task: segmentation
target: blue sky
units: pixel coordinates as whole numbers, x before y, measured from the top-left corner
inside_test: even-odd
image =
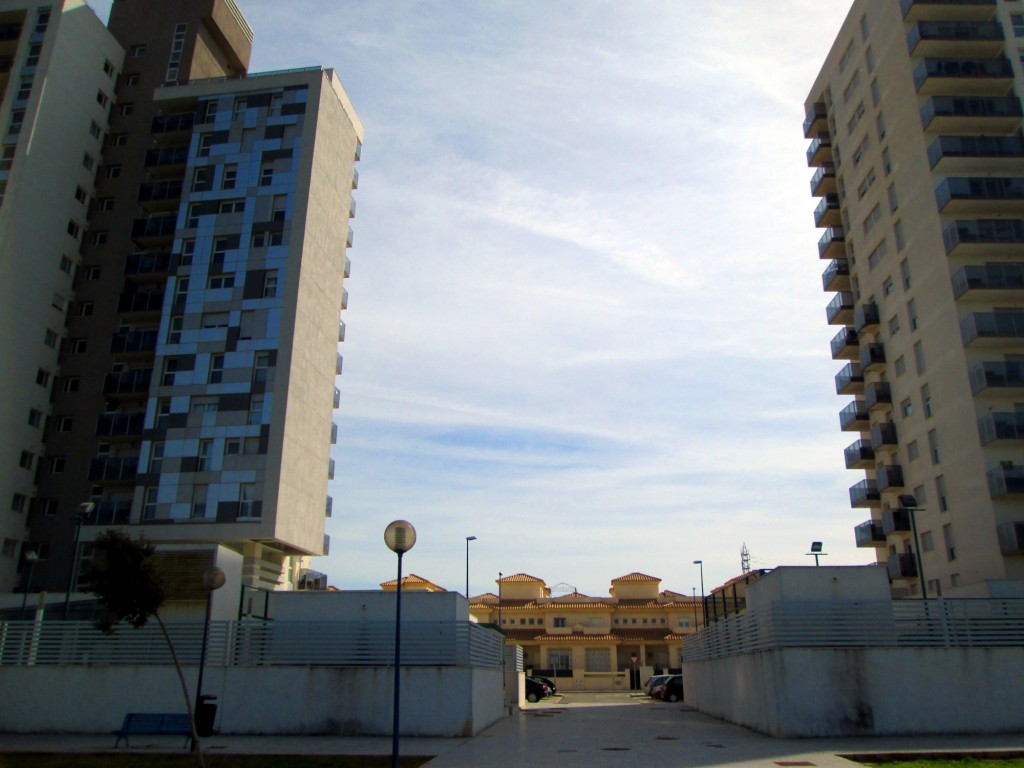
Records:
[[[418,544],[405,558],[405,568],[455,591],[465,589],[465,537],[472,534],[471,593],[493,590],[496,574],[522,571],[596,595],[606,595],[610,579],[637,570],[663,578],[662,587],[688,592],[699,585],[698,558],[708,589],[740,573],[740,548],[746,542],[756,567],[808,563],[810,540],[824,540],[828,564],[867,563],[873,553],[853,547],[853,527],[869,515],[849,507],[847,489],[864,475],[844,469],[842,449],[858,437],[838,430],[838,412],[850,399],[835,396],[826,307],[804,152],[802,103],[847,10],[844,4],[805,0],[694,2],[351,0],[237,0],[255,32],[253,71],[321,64],[336,69],[366,128],[360,173],[341,391],[330,557],[315,562],[339,588],[371,588],[394,576],[395,560],[382,541],[387,522],[402,517],[417,526]]]

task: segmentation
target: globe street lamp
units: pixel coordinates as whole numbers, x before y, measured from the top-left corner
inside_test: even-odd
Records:
[[[416,541],[416,533],[412,524],[404,520],[396,520],[388,525],[384,534],[385,543],[398,557],[396,592],[396,615],[395,642],[393,722],[392,757],[392,768],[399,768],[400,680],[401,604],[402,582],[402,555],[413,547]]]
[[[466,536],[466,590],[465,595],[468,602],[469,599],[469,542],[477,540],[477,536]]]
[[[707,621],[707,608],[704,588],[703,571],[703,560],[694,560],[693,563],[700,566],[700,581],[702,597],[702,615],[703,625],[706,629]]]
[[[226,580],[226,576],[222,569],[216,566],[212,566],[204,572],[202,579],[204,587],[207,591],[205,618],[202,639],[196,694],[195,710],[197,731],[200,736],[206,737],[212,735],[215,716],[215,705],[206,705],[206,698],[202,694],[202,689],[211,614],[213,592],[222,587]]]

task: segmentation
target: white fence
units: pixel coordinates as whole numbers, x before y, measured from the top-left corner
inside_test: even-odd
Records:
[[[395,627],[394,622],[307,621],[214,621],[210,625],[206,664],[215,667],[286,666],[393,666]],[[137,630],[123,624],[112,634],[104,634],[88,622],[49,622],[15,621],[0,623],[0,665],[79,665],[86,666],[165,665],[173,663],[164,638],[154,621]],[[440,666],[501,668],[502,635],[472,622],[423,621],[402,623],[402,666]],[[168,623],[168,628],[181,664],[199,664],[203,630],[202,622]]]
[[[684,640],[683,662],[702,661],[764,650],[788,648],[981,647],[1021,646],[1024,642],[1024,599],[931,599],[851,602],[778,602],[756,608],[709,626],[705,631]]]

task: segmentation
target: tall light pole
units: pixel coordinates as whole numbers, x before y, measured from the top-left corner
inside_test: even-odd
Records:
[[[80,535],[82,525],[95,508],[95,503],[91,502],[86,502],[79,505],[79,510],[75,517],[76,526],[75,533],[74,549],[73,553],[70,573],[65,597],[64,610],[64,619],[67,620],[69,616],[69,608],[71,592],[75,585],[79,558]]]
[[[24,590],[22,603],[19,618],[24,618],[28,595],[30,591],[34,568],[39,558],[37,551],[33,550],[24,551],[23,557],[28,564],[28,570],[26,584]]]
[[[899,497],[900,503],[909,513],[912,526],[912,533],[914,541],[914,550],[919,578],[921,583],[922,599],[927,599],[927,584],[923,570],[923,564],[919,545],[917,528],[916,523],[916,512],[924,510],[917,507],[916,495],[910,494],[904,494]]]
[[[692,603],[694,618],[694,633],[697,629],[697,619],[696,596],[696,589],[695,585],[692,589]]]
[[[411,549],[416,541],[416,533],[412,524],[404,520],[395,520],[387,526],[384,536],[386,545],[398,556],[396,592],[395,666],[394,679],[392,758],[392,768],[399,768],[400,692],[400,652],[401,630],[402,555]]]
[[[702,597],[702,610],[703,626],[706,627],[707,623],[707,608],[704,588],[703,571],[703,560],[696,560],[692,563],[700,566],[700,582]]]
[[[477,536],[466,536],[466,588],[465,595],[468,602],[469,599],[469,542],[477,540]]]
[[[811,552],[806,555],[815,557],[815,567],[820,566],[819,557],[828,555],[822,552],[823,544],[819,541],[814,541],[811,545]]]
[[[216,710],[214,705],[206,705],[202,691],[205,663],[206,659],[213,592],[223,586],[226,580],[225,572],[218,567],[212,566],[204,572],[202,579],[204,587],[207,591],[206,609],[202,640],[196,693],[195,710],[196,724],[198,735],[204,737],[212,735]]]

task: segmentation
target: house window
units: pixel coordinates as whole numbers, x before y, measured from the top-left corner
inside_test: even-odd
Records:
[[[235,188],[237,177],[237,165],[224,165],[221,188],[226,190]]]
[[[261,169],[259,182],[259,186],[263,187],[273,185],[274,168],[270,166],[266,166]]]
[[[165,443],[161,441],[151,443],[148,472],[152,474],[159,474],[162,470],[162,462],[164,457],[165,447]]]
[[[61,256],[60,267],[61,271],[71,276],[74,266],[74,262],[69,258],[65,256]]]
[[[202,157],[208,157],[210,153],[210,150],[213,144],[213,133],[207,133],[200,136],[198,145],[197,156]]]
[[[201,208],[201,205],[197,203],[192,203],[189,207],[186,223],[186,227],[191,228],[195,228],[199,226],[199,220]]]
[[[287,203],[287,195],[275,195],[272,204],[272,220],[277,222],[284,221],[286,217]]]
[[[941,453],[938,445],[937,434],[934,429],[929,431],[927,436],[928,438],[929,448],[931,459],[933,464],[939,464],[941,461]]]
[[[135,45],[130,48],[129,53],[130,57],[139,58],[144,56],[146,52],[146,45]]]
[[[199,441],[199,448],[197,464],[197,471],[203,472],[211,470],[211,458],[213,451],[213,439],[205,439]]]
[[[175,288],[174,304],[183,304],[186,300],[189,288],[189,278],[178,278]]]
[[[907,446],[907,452],[908,462],[912,462],[919,458],[919,449],[917,441],[911,441]]]
[[[43,387],[48,387],[50,380],[50,373],[43,369],[37,369],[36,384]]]
[[[219,213],[223,214],[240,213],[244,213],[245,204],[245,200],[232,200],[220,202]]]
[[[156,519],[157,511],[158,487],[151,486],[146,488],[144,493],[143,514],[143,520],[149,520]]]
[[[168,398],[160,398],[157,403],[156,422],[155,427],[159,429],[166,428],[171,411],[171,400]]]
[[[919,341],[914,344],[913,350],[917,374],[922,375],[926,369],[925,359],[921,342]]]
[[[59,474],[64,472],[66,463],[66,458],[63,456],[53,456],[48,458],[48,469],[51,474]]]
[[[207,506],[208,486],[204,485],[198,485],[193,488],[193,497],[190,518],[197,519],[205,518]]]
[[[68,432],[72,431],[74,421],[72,416],[66,415],[59,415],[56,420],[56,432]]]
[[[239,486],[239,499],[238,516],[244,518],[252,518],[257,517],[255,505],[256,499],[256,485],[251,483],[241,483]]]
[[[225,356],[222,354],[213,354],[211,358],[208,383],[222,383]]]
[[[240,438],[227,438],[224,443],[224,455],[239,455],[241,451],[241,442]]]
[[[893,294],[894,290],[894,283],[891,277],[887,277],[883,284],[883,292],[885,296],[889,296]]]
[[[223,328],[228,326],[229,322],[229,312],[211,312],[202,314],[201,325],[203,329],[218,328]]]
[[[257,352],[255,356],[255,361],[253,373],[253,382],[266,382],[268,375],[268,371],[270,367],[270,352]]]
[[[251,396],[248,421],[248,425],[258,425],[262,423],[263,417],[264,400],[263,396]]]
[[[214,238],[211,260],[214,265],[222,265],[225,259],[227,249],[228,249],[228,238]]]
[[[178,362],[177,358],[167,358],[164,362],[164,368],[161,383],[164,386],[173,386],[175,383],[175,375],[177,370]]]
[[[556,628],[566,628],[566,618],[562,617],[555,617],[553,620],[553,626]]]
[[[42,426],[43,413],[36,409],[29,409],[28,424],[34,428],[38,428]]]
[[[123,84],[126,86],[134,86],[138,85],[139,81],[139,73],[133,73],[131,74],[127,74],[123,76]]]
[[[920,391],[923,408],[926,418],[931,418],[933,414],[933,404],[929,385],[922,386]]]
[[[62,388],[63,392],[70,393],[78,392],[80,387],[80,379],[77,377],[66,377],[63,379]]]
[[[58,336],[56,332],[51,329],[46,329],[44,336],[44,344],[49,347],[55,349],[57,344]]]
[[[31,470],[34,465],[35,455],[28,451],[21,451],[19,459],[19,466],[24,469]]]
[[[172,316],[169,321],[167,340],[167,343],[172,344],[180,343],[183,324],[183,316]]]
[[[96,101],[101,107],[105,108],[109,102],[109,98],[102,90],[98,90],[96,96]]]
[[[85,205],[88,199],[88,195],[86,191],[81,187],[77,185],[75,193],[75,200],[84,205]]]
[[[109,179],[115,179],[120,177],[121,173],[121,165],[111,165],[106,168],[105,176]]]
[[[213,169],[208,166],[196,167],[194,171],[191,189],[194,191],[209,191],[212,187]]]
[[[900,410],[903,418],[907,418],[912,414],[913,408],[911,400],[909,398],[902,401],[900,405]]]
[[[28,499],[25,495],[18,493],[14,493],[12,499],[10,510],[18,513],[24,512]]]
[[[213,290],[231,288],[234,286],[234,275],[221,275],[217,276],[213,276],[209,278],[209,289]]]
[[[610,650],[606,648],[587,648],[585,651],[585,667],[588,672],[611,672],[611,663]]]
[[[940,510],[944,512],[948,511],[949,507],[946,486],[944,476],[940,475],[935,478],[935,484]],[[921,496],[918,497],[918,504],[922,503]]]
[[[130,116],[132,113],[133,115],[134,107],[133,103],[130,102],[122,104],[118,107],[118,114],[121,116]]]
[[[888,322],[888,326],[889,334],[891,337],[896,335],[900,328],[899,319],[898,315],[895,315],[890,318]]]
[[[268,270],[265,274],[264,278],[263,295],[264,298],[273,298],[277,296],[277,292],[278,274],[277,270]]]
[[[947,559],[949,561],[956,561],[956,553],[955,546],[951,524],[943,524],[943,536]]]

